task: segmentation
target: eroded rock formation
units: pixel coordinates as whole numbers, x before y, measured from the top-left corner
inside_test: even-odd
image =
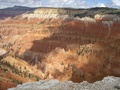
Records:
[[[22,59],[27,62],[31,65],[36,65],[38,69],[42,72],[41,79],[58,79],[61,81],[71,80],[75,82],[80,82],[84,80],[91,82],[102,79],[104,77],[109,75],[116,76],[120,76],[120,25],[120,21],[119,16],[115,15],[97,15],[93,18],[89,17],[82,18],[78,17],[76,19],[75,14],[79,14],[79,10],[74,11],[57,9],[50,9],[52,10],[44,9],[38,9],[31,13],[25,14],[24,14],[18,17],[12,18],[14,19],[2,20],[0,22],[0,33],[1,31],[0,47],[15,53],[15,57],[21,58]]]

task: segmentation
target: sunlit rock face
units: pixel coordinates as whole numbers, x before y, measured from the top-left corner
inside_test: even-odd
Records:
[[[120,17],[115,15],[101,15],[97,14],[93,17],[97,20],[95,21],[99,20],[97,21],[112,21],[117,22],[115,21],[120,21]]]
[[[38,69],[42,72],[41,79],[57,79],[61,81],[72,80],[70,81],[79,82],[86,80],[90,82],[93,82],[97,80],[101,80],[104,77],[109,75],[116,76],[120,76],[120,22],[119,17],[116,15],[95,15],[93,19],[93,17],[74,17],[76,13],[80,14],[80,10],[73,10],[53,9],[38,9],[30,13],[24,14],[18,17],[14,17],[13,19],[9,18],[0,21],[1,41],[0,47],[1,47],[7,50],[10,50],[15,53],[16,57],[23,59],[31,65],[36,65]]]
[[[60,82],[57,80],[42,80],[38,82],[30,83],[25,83],[21,85],[19,85],[15,88],[7,89],[10,90],[87,90],[85,89],[90,90],[116,90],[120,89],[120,78],[116,77],[105,77],[103,80],[92,83],[89,83],[86,81],[79,83],[73,83],[72,81]]]
[[[0,48],[0,49],[0,56],[4,55],[4,54],[8,52],[4,49],[2,48]]]

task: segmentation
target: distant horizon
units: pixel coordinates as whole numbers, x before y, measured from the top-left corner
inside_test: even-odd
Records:
[[[102,7],[117,8],[119,8],[120,10],[120,0],[0,0],[0,9],[6,8],[8,7],[12,7],[16,5],[19,6],[34,7],[53,7],[57,8],[55,7],[60,8],[58,7],[63,8],[67,8],[65,7],[70,8],[87,8]]]
[[[70,7],[58,7],[46,6],[34,7],[27,6],[21,5],[16,5],[12,6],[3,8],[0,8],[1,9],[5,9],[9,8],[20,7],[33,8],[59,8],[72,9],[85,9],[98,8],[109,8],[120,9],[120,8],[112,7],[96,7],[98,6],[94,7],[82,8]]]

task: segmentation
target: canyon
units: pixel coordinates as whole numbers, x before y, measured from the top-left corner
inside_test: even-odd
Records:
[[[120,77],[120,22],[119,9],[100,8],[86,9],[80,9],[58,8],[37,8],[37,9],[18,15],[14,17],[9,17],[0,20],[0,64],[2,65],[0,69],[0,77],[1,77],[0,81],[3,82],[3,78],[8,85],[13,84],[9,88],[25,82],[33,82],[37,80],[52,79],[57,79],[60,81],[69,81],[78,82],[87,81],[91,83],[102,79],[107,76],[111,76]],[[1,82],[0,88],[5,88],[3,86]],[[11,77],[8,77],[7,74],[11,75]],[[13,67],[16,68],[14,71]],[[15,72],[17,68],[17,73]]]

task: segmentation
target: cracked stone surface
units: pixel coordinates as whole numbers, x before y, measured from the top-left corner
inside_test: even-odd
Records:
[[[119,90],[120,88],[120,79],[119,77],[107,76],[109,77],[105,77],[103,80],[94,82],[95,83],[89,83],[86,81],[81,82],[83,83],[74,83],[71,81],[60,82],[57,80],[42,80],[37,82],[25,83],[21,85],[19,85],[15,88],[7,89],[10,90]]]

